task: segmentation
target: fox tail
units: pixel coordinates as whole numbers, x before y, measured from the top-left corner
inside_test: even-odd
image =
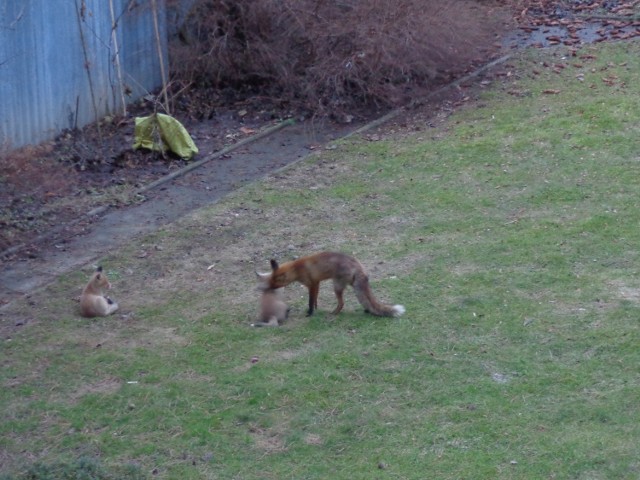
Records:
[[[398,317],[406,312],[403,305],[386,305],[379,302],[374,296],[370,287],[368,277],[364,274],[361,275],[356,275],[353,286],[357,298],[359,302],[365,309],[369,313],[377,316],[388,317]]]

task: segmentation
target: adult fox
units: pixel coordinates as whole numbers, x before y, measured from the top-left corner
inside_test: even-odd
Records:
[[[329,279],[333,281],[334,290],[338,303],[332,314],[338,314],[344,306],[343,293],[347,285],[351,285],[354,289],[357,299],[367,312],[377,316],[395,317],[404,314],[405,308],[401,305],[390,306],[378,302],[371,291],[367,275],[362,265],[354,258],[345,254],[336,252],[321,252],[279,265],[276,260],[271,260],[272,273],[258,274],[266,288],[275,289],[282,287],[296,281],[307,287],[309,291],[309,302],[308,317],[317,307],[320,282]]]
[[[111,285],[101,266],[98,266],[96,270],[82,292],[80,299],[80,310],[82,316],[87,317],[107,316],[115,312],[118,308],[118,304],[105,295],[104,291],[110,289]]]

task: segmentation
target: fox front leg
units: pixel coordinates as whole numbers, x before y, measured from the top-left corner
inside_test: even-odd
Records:
[[[317,307],[317,302],[319,291],[319,283],[315,283],[309,286],[309,308],[306,316],[311,316]]]

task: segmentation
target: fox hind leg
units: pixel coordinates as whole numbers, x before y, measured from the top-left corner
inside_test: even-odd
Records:
[[[335,315],[339,314],[342,310],[342,307],[344,307],[344,297],[343,295],[344,291],[344,287],[340,288],[336,287],[334,291],[338,300],[338,304],[331,314]]]
[[[107,296],[98,297],[98,303],[100,311],[102,316],[107,316],[112,314],[117,311],[119,307],[117,303]]]
[[[109,299],[109,304],[108,313],[109,315],[117,311],[119,307],[119,305],[115,302],[113,300]]]
[[[338,303],[336,307],[331,314],[336,315],[341,312],[344,306],[343,291],[344,293],[345,286],[339,283],[335,282],[334,283],[334,290]]]

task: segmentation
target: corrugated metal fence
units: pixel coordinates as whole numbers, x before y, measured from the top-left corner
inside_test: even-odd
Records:
[[[167,53],[165,2],[161,0],[0,0],[0,145],[4,150],[37,143],[54,137],[64,130],[83,126],[107,115],[123,112],[123,101],[132,101],[162,86],[162,74],[166,77]]]

